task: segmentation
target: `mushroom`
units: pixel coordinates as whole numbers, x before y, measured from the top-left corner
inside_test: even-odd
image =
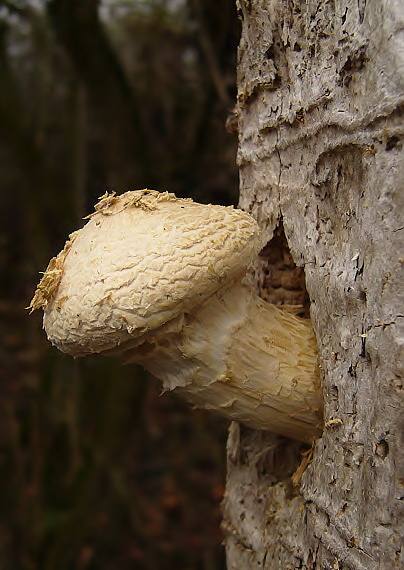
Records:
[[[321,434],[322,404],[316,342],[310,321],[290,314],[262,300],[243,282],[247,269],[262,247],[262,237],[256,221],[248,214],[232,207],[198,204],[189,199],[179,199],[172,193],[147,190],[102,195],[84,228],[70,235],[63,250],[49,264],[30,304],[31,311],[42,307],[44,311],[44,327],[51,343],[64,352],[79,357],[94,353],[120,353],[128,361],[140,364],[162,381],[164,390],[176,391],[197,407],[209,409],[249,426],[308,442]]]

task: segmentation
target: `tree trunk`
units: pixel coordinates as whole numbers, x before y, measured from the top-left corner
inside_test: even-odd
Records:
[[[238,83],[239,159],[241,187],[240,206],[254,215],[271,243],[267,249],[267,271],[278,280],[277,299],[289,305],[298,289],[292,282],[297,270],[285,262],[280,269],[273,264],[273,253],[282,241],[282,225],[286,236],[280,258],[287,259],[287,245],[296,265],[304,270],[311,316],[317,337],[324,395],[325,425],[322,437],[316,443],[312,454],[300,443],[232,424],[228,444],[228,477],[224,511],[228,569],[340,569],[371,570],[403,568],[402,540],[403,452],[401,411],[403,390],[400,365],[400,268],[404,255],[399,243],[402,228],[403,132],[404,7],[400,0],[239,0],[239,12],[243,25],[239,54]],[[296,470],[303,459],[301,470],[309,464],[302,477]]]

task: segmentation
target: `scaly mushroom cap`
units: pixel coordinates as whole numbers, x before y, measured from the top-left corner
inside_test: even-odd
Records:
[[[30,305],[31,310],[44,307],[44,327],[51,342],[64,352],[77,356],[111,349],[190,311],[230,280],[244,273],[261,248],[260,231],[255,221],[247,213],[228,207],[198,204],[189,199],[179,199],[170,193],[145,190],[127,192],[119,196],[106,194],[101,198],[87,224],[80,230],[72,234],[61,253],[51,260]]]

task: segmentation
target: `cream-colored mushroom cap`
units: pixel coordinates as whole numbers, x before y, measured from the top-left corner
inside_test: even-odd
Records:
[[[190,311],[233,278],[244,273],[261,246],[260,231],[255,221],[247,213],[228,207],[198,204],[189,199],[179,199],[170,193],[145,190],[127,192],[119,196],[106,194],[101,198],[87,224],[80,230],[71,235],[61,253],[51,260],[31,303],[31,309],[44,308],[44,327],[51,342],[64,352],[77,356],[111,349]]]

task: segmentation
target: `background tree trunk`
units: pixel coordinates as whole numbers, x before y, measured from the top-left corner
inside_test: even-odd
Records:
[[[290,440],[232,425],[228,443],[228,478],[224,509],[228,569],[392,569],[403,568],[402,537],[403,460],[402,397],[399,321],[400,290],[399,273],[404,256],[399,243],[402,228],[403,132],[404,9],[401,0],[239,0],[239,13],[243,23],[238,74],[239,163],[241,176],[241,206],[256,217],[271,244],[264,265],[278,280],[277,298],[287,304],[299,288],[292,283],[295,270],[289,262],[275,268],[270,257],[272,245],[287,257],[287,245],[297,267],[304,268],[312,321],[317,335],[323,378],[325,421],[323,437],[316,442],[312,460],[297,487],[290,480],[307,448]],[[302,458],[308,464],[310,454]]]

